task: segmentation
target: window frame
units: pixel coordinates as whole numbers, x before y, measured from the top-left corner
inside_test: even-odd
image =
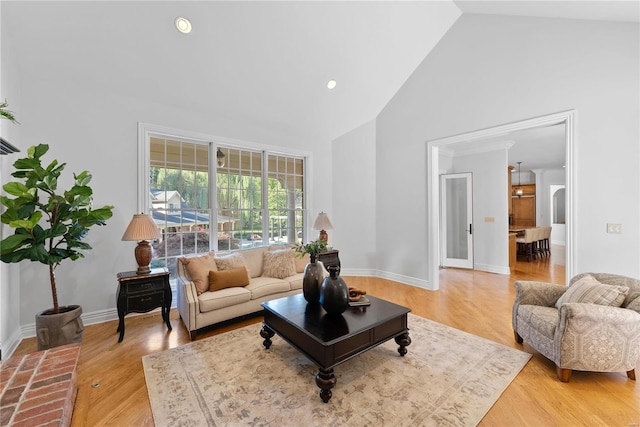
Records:
[[[163,126],[139,122],[138,127],[138,195],[137,200],[138,212],[150,212],[151,208],[149,200],[150,186],[149,178],[150,170],[150,138],[172,139],[183,142],[199,144],[210,144],[209,157],[209,194],[210,224],[217,223],[218,208],[217,197],[217,166],[216,151],[218,147],[245,150],[260,151],[265,166],[263,170],[262,211],[268,213],[266,183],[268,179],[268,170],[267,157],[271,155],[299,158],[303,160],[303,186],[304,202],[302,208],[303,228],[303,241],[307,241],[313,222],[310,217],[311,203],[307,190],[311,188],[312,152],[295,148],[269,145],[248,141],[216,136],[195,132],[175,129]],[[218,239],[210,239],[209,250],[218,250]],[[268,226],[263,220],[263,229]]]

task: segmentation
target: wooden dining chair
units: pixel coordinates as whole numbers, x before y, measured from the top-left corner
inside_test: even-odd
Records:
[[[527,257],[528,262],[530,262],[534,255],[534,238],[536,234],[536,228],[529,228],[524,230],[524,235],[516,238],[516,243],[518,247],[518,253],[528,256]]]

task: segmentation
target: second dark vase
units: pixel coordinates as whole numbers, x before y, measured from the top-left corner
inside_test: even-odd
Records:
[[[315,256],[311,256],[311,262],[305,266],[303,278],[303,296],[308,303],[314,304],[319,302],[320,294],[320,288],[324,275],[322,264],[316,262]]]
[[[338,315],[343,313],[349,305],[349,292],[347,284],[339,275],[340,267],[336,266],[329,266],[328,269],[331,276],[325,277],[320,288],[320,303],[325,310],[330,315]]]

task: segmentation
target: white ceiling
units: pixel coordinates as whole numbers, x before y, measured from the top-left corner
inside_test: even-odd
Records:
[[[214,122],[218,117],[248,123],[297,138],[329,141],[375,118],[455,21],[462,13],[488,13],[638,21],[638,2],[558,1],[531,2],[511,1],[326,1],[322,2],[300,1],[193,1],[94,2],[90,1],[0,2],[2,10],[2,34],[16,53],[21,73],[56,84],[56,79],[64,79],[80,87],[97,88],[184,110],[205,113]],[[175,30],[174,21],[178,15],[190,18],[194,30],[185,36]],[[329,79],[337,79],[337,87],[330,91],[325,87]]]
[[[21,65],[26,70],[46,71],[47,76],[61,75],[78,84],[117,92],[188,110],[207,112],[214,122],[219,116],[307,139],[329,141],[375,118],[461,13],[452,1],[424,2],[299,2],[243,1],[75,2],[3,2],[1,6],[4,24],[11,35],[10,43],[17,47]],[[179,33],[174,26],[176,16],[184,16],[192,21],[193,31],[187,35]],[[325,86],[330,79],[337,79],[337,87],[331,91]]]
[[[640,0],[608,1],[577,1],[555,0],[525,1],[517,0],[513,1],[455,0],[456,4],[463,13],[472,13],[506,15],[514,15],[539,17],[615,21],[640,22]]]

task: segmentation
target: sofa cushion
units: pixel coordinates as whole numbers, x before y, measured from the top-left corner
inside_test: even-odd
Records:
[[[227,288],[212,292],[205,292],[198,297],[200,310],[202,312],[206,312],[231,306],[243,303],[251,300],[251,292],[244,287],[233,287],[231,288]]]
[[[241,268],[247,268],[244,257],[240,253],[236,252],[233,252],[228,254],[222,255],[218,255],[215,260],[217,266],[217,270],[226,271]]]
[[[283,292],[287,292],[291,290],[290,283],[286,280],[262,276],[260,277],[252,278],[249,285],[243,288],[251,292],[251,299],[256,299]]]
[[[249,276],[253,278],[261,276],[263,271],[263,253],[268,250],[268,246],[263,246],[237,251],[244,258],[246,266],[249,272]]]
[[[284,279],[295,274],[296,272],[294,257],[295,259],[295,253],[289,249],[281,249],[283,250],[269,251],[265,251],[263,255],[264,259],[262,276]]]
[[[310,256],[309,254],[305,254],[304,253],[302,257],[298,256],[301,254],[297,253],[296,254],[295,259],[294,261],[297,273],[303,273],[305,268],[308,263],[310,263]]]
[[[180,263],[182,264],[189,280],[193,282],[199,295],[209,290],[209,272],[213,270],[214,271],[218,270],[214,255],[215,257],[214,250],[204,255],[193,257],[187,257],[179,258]]]
[[[556,307],[560,308],[563,303],[586,303],[620,307],[629,291],[628,287],[603,284],[590,275],[586,275],[571,285],[556,303]]]
[[[557,327],[559,323],[559,314],[558,309],[554,307],[550,307],[531,305],[520,305],[518,308],[518,317],[520,321],[519,324],[518,329],[522,328],[524,330],[532,329],[537,331],[549,339],[553,339]]]
[[[213,292],[214,291],[226,288],[235,287],[243,287],[249,284],[249,278],[247,270],[245,267],[235,269],[222,271],[209,271],[209,291]]]
[[[295,275],[287,278],[285,279],[288,280],[290,284],[291,290],[295,290],[302,289],[303,285],[303,273],[296,273]]]

